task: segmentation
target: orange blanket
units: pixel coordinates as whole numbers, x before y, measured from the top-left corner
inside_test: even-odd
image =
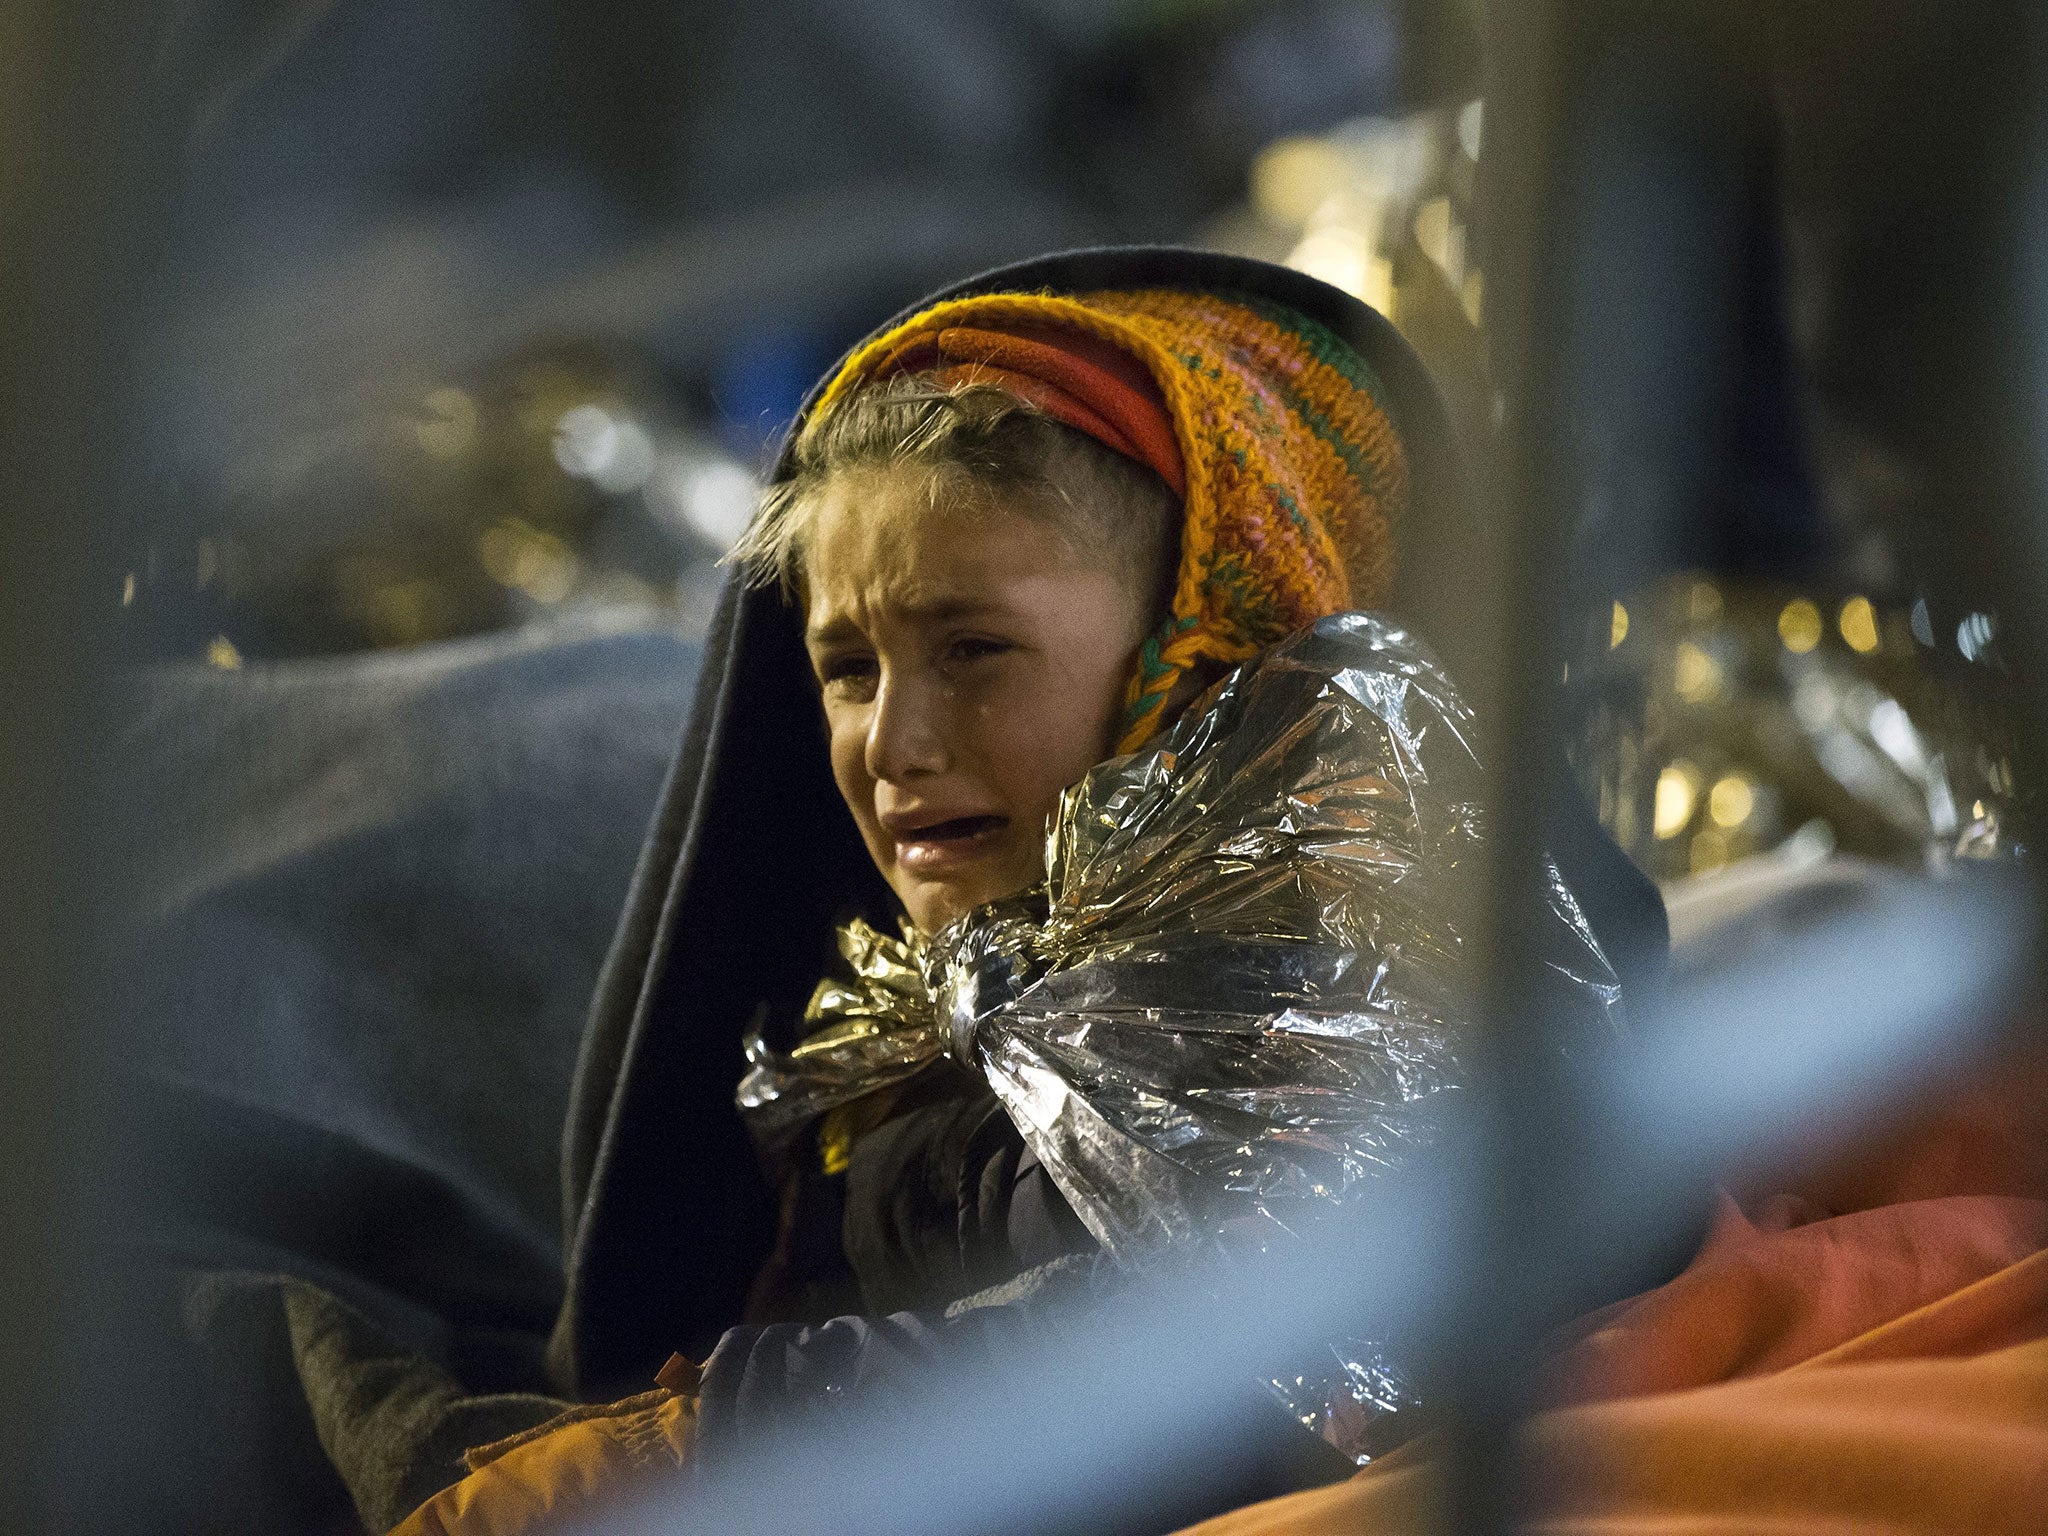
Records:
[[[2040,1199],[2042,1083],[2038,1059],[1975,1090],[1943,1097],[1943,1109],[1876,1150],[1867,1148],[1799,1182],[1844,1215],[1787,1195],[1741,1206],[1723,1195],[1706,1243],[1690,1266],[1670,1284],[1580,1320],[1560,1339],[1548,1407],[1523,1426],[1535,1487],[1527,1530],[1555,1536],[1843,1536],[1851,1532],[2035,1534],[2048,1529],[2048,1203]],[[1269,1502],[1206,1522],[1184,1536],[1307,1536],[1328,1531],[1406,1533],[1438,1525],[1439,1449],[1426,1436],[1342,1483]]]

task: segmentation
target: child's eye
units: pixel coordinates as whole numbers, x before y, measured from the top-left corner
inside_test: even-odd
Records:
[[[820,683],[826,690],[842,696],[850,696],[872,687],[877,668],[874,658],[856,654],[827,657],[819,667]]]
[[[1008,642],[987,637],[963,637],[953,641],[948,648],[950,658],[957,661],[973,661],[1007,652],[1015,648]]]

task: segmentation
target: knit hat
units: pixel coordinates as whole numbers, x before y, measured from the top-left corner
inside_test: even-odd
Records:
[[[825,389],[813,414],[822,415],[862,385],[908,371],[1005,387],[1062,421],[1155,470],[1184,500],[1182,555],[1169,617],[1142,647],[1118,750],[1135,750],[1161,725],[1168,696],[1189,668],[1204,660],[1233,665],[1328,613],[1385,604],[1393,572],[1391,529],[1407,502],[1408,466],[1399,434],[1380,401],[1383,388],[1358,353],[1321,325],[1278,303],[1246,296],[1154,289],[1080,294],[991,294],[936,303],[853,353]]]

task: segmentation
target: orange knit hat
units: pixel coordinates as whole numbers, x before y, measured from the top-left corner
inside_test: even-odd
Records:
[[[1235,664],[1323,615],[1386,602],[1392,575],[1391,530],[1407,501],[1407,460],[1395,426],[1379,402],[1381,387],[1359,355],[1327,329],[1286,307],[1257,299],[1157,288],[1080,295],[996,294],[939,302],[851,355],[820,397],[813,414],[820,416],[861,386],[909,370],[997,384],[1158,472],[1185,504],[1181,561],[1169,618],[1143,646],[1119,750],[1133,750],[1160,726],[1166,701],[1186,669],[1204,660]]]

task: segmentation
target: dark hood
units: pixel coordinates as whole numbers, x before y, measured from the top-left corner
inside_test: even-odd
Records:
[[[787,1031],[835,957],[833,930],[856,915],[892,927],[895,902],[873,867],[831,779],[799,624],[779,593],[728,579],[707,642],[694,710],[648,837],[591,1012],[563,1141],[568,1287],[551,1348],[551,1369],[561,1390],[583,1396],[643,1388],[672,1349],[701,1356],[732,1322],[775,1233],[776,1208],[733,1100],[749,1024]],[[1441,402],[1419,359],[1386,319],[1351,297],[1304,274],[1258,261],[1169,248],[1111,248],[1061,254],[995,270],[930,295],[877,329],[876,336],[938,301],[988,292],[1168,287],[1252,295],[1295,308],[1353,346],[1378,378],[1409,455],[1410,503],[1401,527],[1393,606],[1438,646],[1455,674],[1459,633],[1440,603],[1476,540],[1464,469]],[[1553,851],[1626,987],[1641,990],[1661,969],[1667,932],[1656,888],[1632,867],[1573,796],[1553,829]]]

